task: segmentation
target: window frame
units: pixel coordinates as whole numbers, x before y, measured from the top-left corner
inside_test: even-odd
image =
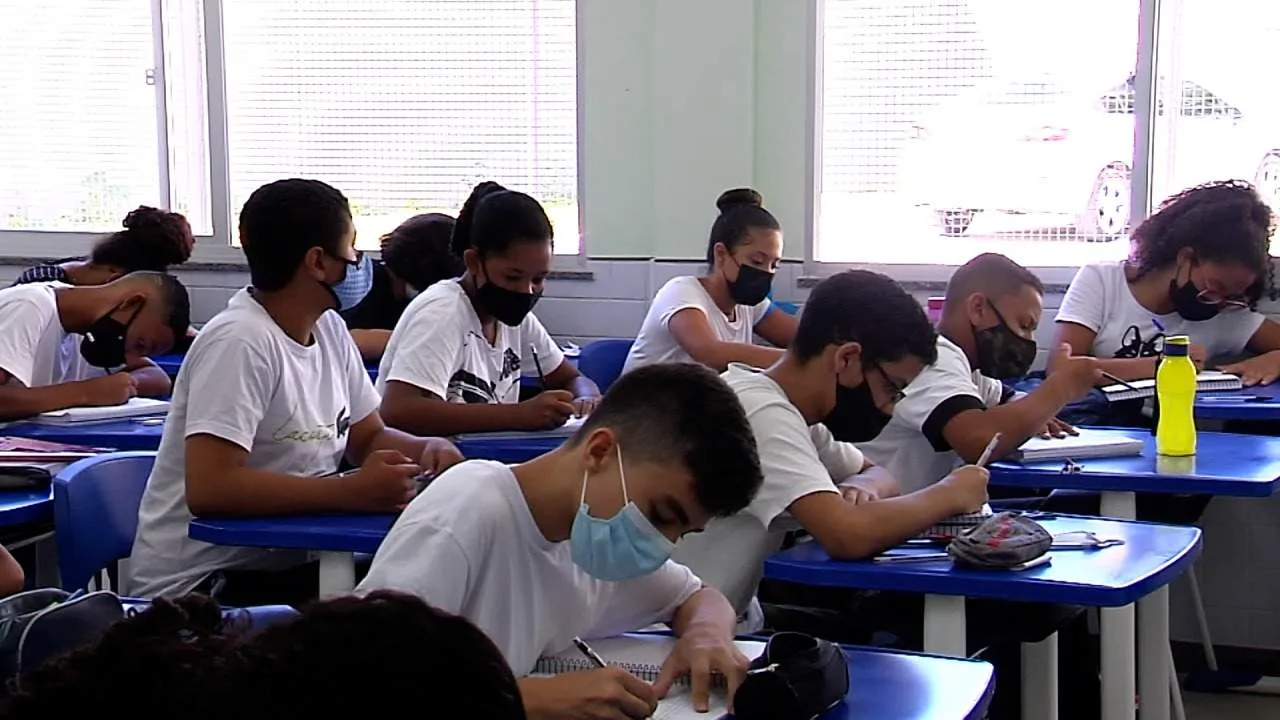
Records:
[[[203,49],[206,101],[206,126],[209,154],[208,175],[212,234],[198,234],[191,258],[182,268],[186,270],[246,269],[243,253],[231,244],[235,227],[231,209],[223,9],[223,0],[201,0],[204,37]],[[13,265],[88,254],[92,246],[105,233],[0,229],[0,263]],[[156,95],[156,116],[160,207],[170,209],[173,197],[170,177],[165,46],[164,0],[149,0],[152,10],[153,72]],[[554,255],[553,270],[565,272],[588,270],[586,234],[581,224],[585,185],[583,175],[583,104],[582,11],[580,2],[575,2],[576,86],[576,111],[577,198],[580,218],[578,253]]]

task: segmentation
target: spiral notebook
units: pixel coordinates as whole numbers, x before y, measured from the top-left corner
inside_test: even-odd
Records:
[[[1150,379],[1130,381],[1132,389],[1121,384],[1108,385],[1100,388],[1110,402],[1152,398],[1155,393],[1155,379]],[[1242,390],[1242,380],[1237,376],[1217,371],[1203,371],[1197,375],[1197,392],[1228,392]]]
[[[956,515],[943,519],[933,526],[917,534],[915,538],[921,540],[927,540],[948,541],[965,533],[981,524],[993,516],[993,509],[985,503],[982,508],[975,512]]]
[[[588,641],[592,648],[610,665],[617,666],[650,683],[656,681],[662,665],[674,645],[675,638],[665,635],[623,635],[625,636]],[[722,717],[728,712],[722,684],[716,684],[711,694],[709,711],[705,714],[695,711],[687,681],[680,681],[672,688],[667,697],[660,701],[652,720],[682,720],[686,718],[709,720]],[[531,675],[544,677],[573,672],[593,670],[597,667],[574,647],[561,652],[540,658]],[[752,641],[735,641],[739,651],[752,660],[764,651],[764,643]]]
[[[135,397],[120,405],[100,407],[74,407],[61,410],[43,413],[32,419],[36,423],[61,425],[82,423],[101,422],[145,416],[166,415],[170,408],[170,401]]]
[[[1028,462],[1039,461],[1070,460],[1141,455],[1144,448],[1144,441],[1120,433],[1082,428],[1077,428],[1078,435],[1055,438],[1031,438],[1010,455],[1009,460]]]

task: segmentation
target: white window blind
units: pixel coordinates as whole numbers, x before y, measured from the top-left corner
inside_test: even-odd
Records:
[[[578,252],[575,1],[571,0],[383,0],[367,3],[350,0],[224,0],[230,177],[234,212],[257,186],[283,177],[300,176],[325,180],[344,192],[352,202],[361,247],[375,247],[379,236],[412,214],[433,211],[455,213],[475,183],[488,178],[541,199],[555,225],[557,253]]]
[[[986,251],[1001,252],[1030,265],[1076,265],[1094,259],[1124,255],[1134,115],[1106,107],[1105,99],[1134,72],[1138,0],[824,0],[822,36],[821,196],[815,257],[820,261],[955,264]]]
[[[148,85],[148,72],[154,65],[151,3],[134,0],[0,0],[0,228],[57,231],[101,231],[118,229],[125,214],[140,204],[161,205],[155,86]]]

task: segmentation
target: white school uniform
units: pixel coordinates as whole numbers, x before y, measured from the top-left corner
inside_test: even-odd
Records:
[[[0,290],[0,367],[11,376],[6,384],[34,388],[99,377],[105,374],[105,370],[91,366],[79,354],[79,344],[83,336],[64,330],[58,311],[56,291],[69,285],[51,282],[19,285]]]
[[[671,279],[656,294],[648,310],[640,331],[627,356],[622,372],[652,364],[676,362],[695,362],[691,356],[681,347],[669,330],[669,321],[678,312],[691,308],[703,313],[717,339],[723,342],[750,344],[754,342],[754,328],[771,310],[771,302],[768,298],[755,306],[735,305],[732,317],[724,315],[696,276],[684,276]]]

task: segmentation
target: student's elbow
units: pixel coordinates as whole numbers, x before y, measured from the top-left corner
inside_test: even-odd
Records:
[[[6,549],[0,548],[0,553],[4,554],[0,561],[0,597],[6,597],[21,592],[25,586],[25,578],[23,569],[14,558],[10,555]]]
[[[227,505],[215,481],[202,471],[194,473],[189,469],[186,475],[185,485],[187,504],[191,514],[195,516],[225,514],[227,510]]]
[[[851,530],[826,538],[814,537],[832,559],[846,561],[855,561],[867,559],[877,554],[881,549],[873,544],[869,539],[857,532]]]
[[[718,372],[722,372],[726,370],[730,361],[725,350],[724,344],[716,341],[689,343],[683,347],[693,360]]]

